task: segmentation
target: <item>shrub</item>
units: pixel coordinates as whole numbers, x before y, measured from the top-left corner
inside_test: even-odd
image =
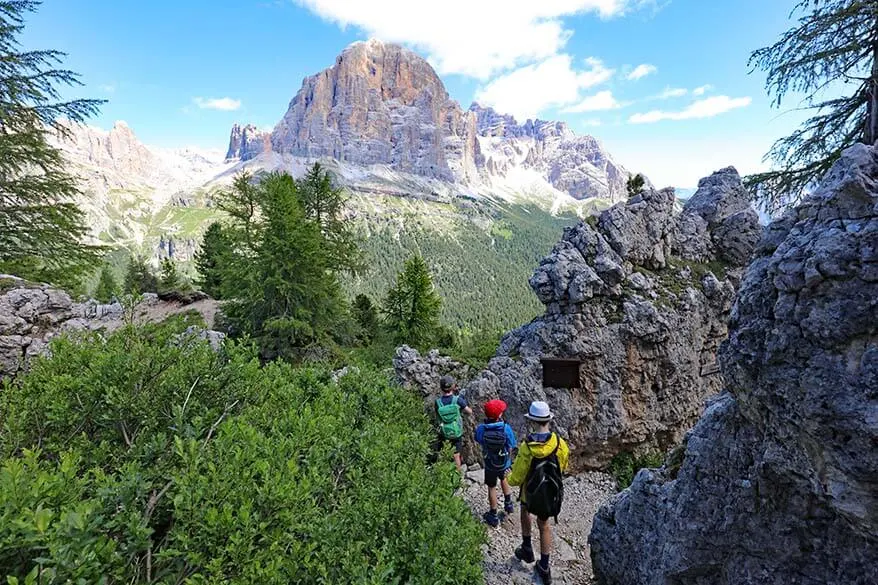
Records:
[[[367,368],[333,383],[327,370],[277,363],[261,368],[251,348],[233,343],[217,354],[205,342],[184,334],[189,321],[180,319],[157,326],[125,328],[107,337],[94,334],[54,341],[51,357],[37,360],[30,373],[0,391],[0,577],[11,583],[125,582],[210,583],[480,583],[483,530],[454,492],[461,481],[448,457],[430,468],[426,464],[432,434],[419,400]]]
[[[616,480],[617,486],[620,491],[629,487],[638,471],[643,468],[657,468],[662,466],[664,458],[662,453],[654,451],[649,451],[639,455],[626,452],[617,454],[610,463],[607,470]]]

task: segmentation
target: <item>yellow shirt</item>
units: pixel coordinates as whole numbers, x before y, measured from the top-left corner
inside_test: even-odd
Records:
[[[533,458],[544,458],[552,454],[556,447],[558,460],[561,471],[565,472],[568,466],[569,448],[566,442],[553,432],[546,442],[528,442],[526,438],[519,446],[508,481],[511,486],[521,486],[525,481]],[[525,500],[524,489],[520,496],[521,502]]]

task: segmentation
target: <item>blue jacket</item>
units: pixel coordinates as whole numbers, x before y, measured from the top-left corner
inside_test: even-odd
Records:
[[[512,465],[511,452],[517,447],[517,440],[513,430],[505,421],[498,421],[496,422],[486,422],[478,425],[475,431],[475,440],[483,447],[483,455],[485,454],[484,450],[483,439],[485,429],[490,428],[498,428],[505,427],[506,445],[507,456],[506,458],[505,469],[509,469]]]

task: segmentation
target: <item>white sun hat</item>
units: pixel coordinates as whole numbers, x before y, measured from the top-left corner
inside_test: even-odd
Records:
[[[535,401],[531,403],[528,414],[525,414],[525,418],[531,421],[544,423],[552,420],[554,416],[551,412],[548,403],[541,401]]]

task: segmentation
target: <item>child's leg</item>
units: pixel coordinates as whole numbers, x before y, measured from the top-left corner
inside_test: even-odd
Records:
[[[532,528],[531,523],[531,518],[529,513],[525,505],[520,505],[520,516],[521,532],[523,540],[529,545],[531,536],[531,532]]]
[[[541,557],[540,561],[544,568],[548,567],[552,544],[552,533],[551,526],[548,519],[543,520],[538,518],[538,526],[540,534],[540,547]]]
[[[496,511],[498,506],[497,497],[497,493],[496,486],[488,486],[488,495],[490,510]]]
[[[511,496],[511,488],[506,478],[507,477],[503,477],[501,481],[501,486],[504,496],[509,497]]]

